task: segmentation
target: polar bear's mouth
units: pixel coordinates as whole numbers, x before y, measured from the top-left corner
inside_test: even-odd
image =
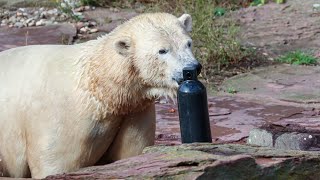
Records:
[[[179,85],[183,82],[184,78],[183,80],[182,72],[178,72],[180,73],[176,73],[176,75],[171,79]]]

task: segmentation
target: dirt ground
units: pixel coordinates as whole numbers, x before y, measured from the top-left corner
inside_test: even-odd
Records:
[[[264,52],[270,57],[275,57],[289,51],[298,50],[312,50],[316,56],[320,56],[320,9],[313,9],[313,4],[320,3],[320,0],[310,0],[306,1],[296,0],[290,0],[284,4],[269,3],[259,7],[250,7],[239,10],[234,15],[234,17],[238,22],[241,27],[241,40],[243,44],[256,47]]]

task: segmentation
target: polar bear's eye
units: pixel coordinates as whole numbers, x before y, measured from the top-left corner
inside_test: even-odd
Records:
[[[190,40],[187,44],[187,47],[191,48],[192,44],[192,42]]]
[[[159,49],[159,54],[165,54],[169,51],[165,49],[161,49],[160,51]]]

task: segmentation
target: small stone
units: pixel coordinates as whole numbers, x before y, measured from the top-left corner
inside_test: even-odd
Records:
[[[68,19],[68,16],[64,14],[61,14],[59,17],[60,22],[61,21],[64,21]]]
[[[44,25],[52,25],[53,23],[54,22],[50,20],[48,21],[43,22],[46,24]]]
[[[91,9],[90,6],[84,6],[84,7],[86,11]]]
[[[67,18],[67,14],[64,13],[59,16],[62,18]]]
[[[41,26],[45,25],[45,21],[46,20],[42,19],[38,21],[37,21],[35,25],[37,26]]]
[[[162,104],[167,104],[168,103],[168,99],[166,98],[160,98],[160,99],[159,103]]]
[[[18,11],[16,14],[18,16],[23,16],[23,13]]]
[[[18,21],[21,22],[25,22],[27,20],[23,18],[22,18]]]
[[[13,16],[9,18],[9,21],[13,23],[15,23],[17,20],[15,16]]]
[[[98,32],[98,29],[94,28],[95,29],[90,29],[89,33],[90,31],[90,33],[94,33]]]
[[[34,19],[33,18],[30,18],[28,19],[24,22],[29,23],[32,21],[34,21]]]
[[[86,7],[82,6],[73,10],[76,12],[82,12],[86,9],[84,8]]]
[[[1,22],[1,24],[6,24],[4,25],[8,24],[9,21],[7,19],[3,19]]]
[[[9,26],[10,28],[14,26],[15,25],[11,24]]]
[[[50,19],[51,21],[55,21],[56,20],[55,17],[51,17]]]
[[[20,22],[22,18],[21,17],[17,17],[16,20],[18,22]]]
[[[40,14],[40,18],[47,18],[48,15],[46,11],[45,11]]]
[[[265,130],[261,129],[252,129],[249,134],[249,136],[247,142],[249,144],[268,147],[273,147],[273,137],[271,133]]]
[[[21,22],[16,22],[14,25],[14,27],[20,28],[24,27],[24,24]]]
[[[58,10],[56,9],[50,9],[52,10],[48,10],[47,13],[47,14],[52,15],[58,14],[57,13]]]
[[[285,133],[279,136],[275,141],[275,148],[281,149],[300,150],[307,150],[311,148],[314,144],[316,140],[315,138],[312,138],[312,135],[307,134],[303,133],[298,133],[294,132],[292,133]],[[311,136],[311,138],[307,138],[310,137]]]
[[[116,13],[119,12],[119,9],[111,7],[110,10],[111,11]]]
[[[61,5],[60,6],[63,8],[67,8],[67,4],[63,2],[59,4]]]
[[[84,22],[84,26],[88,26],[87,27],[89,26],[89,22]]]
[[[25,17],[26,17],[30,14],[26,13],[21,14]]]
[[[82,29],[80,28],[84,27],[84,23],[82,22],[77,22],[76,24],[76,28],[78,29]]]
[[[30,21],[27,25],[28,25],[28,27],[36,26],[34,25],[36,25],[35,20]]]
[[[39,15],[37,15],[33,17],[33,19],[38,20],[40,19]]]
[[[88,31],[88,27],[84,27],[80,28],[80,33],[86,33]]]
[[[97,23],[94,21],[90,21],[89,24],[89,26],[97,26]]]

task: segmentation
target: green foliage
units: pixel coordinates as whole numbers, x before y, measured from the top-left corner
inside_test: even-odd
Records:
[[[276,59],[278,62],[291,64],[298,65],[313,65],[317,64],[317,61],[318,59],[310,54],[310,53],[303,52],[299,50],[297,51],[290,52],[282,56],[281,56],[277,59]]]
[[[67,3],[66,2],[64,7],[63,5],[62,7],[61,2],[60,0],[56,0],[55,3],[57,5],[55,5],[60,11],[64,13],[69,17],[76,21],[80,21],[81,19],[82,18],[78,16],[74,14],[74,13],[71,6]]]
[[[179,16],[184,13],[190,13],[193,19],[193,27],[192,36],[194,43],[194,52],[196,57],[204,66],[202,75],[207,79],[213,71],[219,70],[223,67],[236,64],[248,57],[251,52],[241,46],[238,40],[239,34],[239,28],[228,16],[231,8],[235,8],[224,1],[220,1],[224,4],[217,4],[217,0],[183,0],[171,1],[157,0],[148,11],[154,12],[159,11],[165,11]],[[223,8],[223,15],[229,20],[225,20],[217,16],[218,9],[221,13]]]
[[[265,4],[265,0],[255,0],[249,4],[251,5],[249,6],[259,6]]]
[[[80,0],[80,3],[83,5],[99,6],[106,7],[114,6],[119,7],[125,7],[127,8],[131,6],[136,2],[138,1],[134,0],[125,0],[127,1],[123,0]]]
[[[234,94],[236,94],[238,92],[235,88],[231,87],[228,87],[227,89],[227,93]]]
[[[80,3],[83,5],[97,6],[99,4],[98,0],[80,0]]]
[[[214,9],[214,15],[217,16],[221,16],[225,15],[225,8],[222,8],[218,7]]]
[[[265,4],[269,1],[267,0],[253,0],[250,4],[250,6],[260,6]],[[274,0],[274,2],[276,2],[278,4],[282,4],[286,2],[285,0]]]
[[[276,3],[281,4],[285,3],[287,1],[283,0],[276,0]]]

